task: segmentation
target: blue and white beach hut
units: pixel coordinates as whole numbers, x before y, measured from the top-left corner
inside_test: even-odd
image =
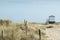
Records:
[[[56,23],[55,22],[55,17],[56,16],[53,15],[49,16],[49,21],[48,19],[49,23],[50,24]]]

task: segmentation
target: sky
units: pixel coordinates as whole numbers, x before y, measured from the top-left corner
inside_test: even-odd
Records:
[[[21,22],[25,19],[30,22],[45,22],[48,18],[50,15],[54,15],[55,16],[55,20],[58,22],[60,22],[60,0],[0,0],[0,19],[9,19],[15,22],[19,22],[20,21]]]

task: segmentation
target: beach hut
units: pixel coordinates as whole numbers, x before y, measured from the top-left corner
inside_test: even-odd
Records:
[[[55,22],[55,16],[54,15],[50,15],[49,18],[48,22],[50,23],[48,24],[54,24]]]

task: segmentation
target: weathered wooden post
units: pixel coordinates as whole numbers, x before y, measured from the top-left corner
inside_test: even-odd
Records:
[[[3,29],[2,32],[2,40],[4,40],[3,33]]]
[[[39,40],[41,40],[41,30],[39,28]]]
[[[14,40],[13,35],[13,29],[12,32],[12,40]]]
[[[25,32],[26,30],[26,37],[27,35],[28,29],[27,22],[28,21],[24,20]]]

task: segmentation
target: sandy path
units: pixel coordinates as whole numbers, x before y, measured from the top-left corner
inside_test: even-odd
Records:
[[[56,27],[52,28],[48,28],[46,29],[46,33],[48,37],[47,40],[60,40],[60,28]]]

